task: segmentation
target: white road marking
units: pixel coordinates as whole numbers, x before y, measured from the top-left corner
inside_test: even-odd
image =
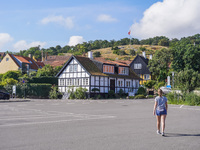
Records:
[[[0,127],[5,127],[14,126],[29,125],[45,124],[54,123],[68,122],[73,121],[82,121],[80,120],[84,121],[88,120],[103,119],[111,119],[116,118],[116,116],[112,116],[98,115],[89,115],[83,114],[79,114],[74,116],[72,115],[74,117],[83,117],[81,118],[70,119],[62,120],[49,121],[35,122],[28,122],[24,123],[8,124],[0,125]]]
[[[181,105],[180,108],[181,108],[185,105]]]

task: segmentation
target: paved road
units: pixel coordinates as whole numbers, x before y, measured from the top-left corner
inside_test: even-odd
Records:
[[[33,100],[26,102],[10,102],[0,103],[0,150],[132,150],[139,149],[150,150],[171,149],[200,150],[200,107],[169,105],[169,109],[167,118],[166,133],[165,137],[156,134],[155,118],[152,114],[154,100],[151,100],[77,100]]]

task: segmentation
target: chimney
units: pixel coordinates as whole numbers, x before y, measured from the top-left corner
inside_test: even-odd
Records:
[[[93,53],[94,52],[90,51],[88,53],[88,58],[93,59]]]
[[[144,58],[146,59],[146,52],[144,50],[142,53]]]
[[[152,60],[153,55],[151,53],[149,56],[150,61],[151,60]]]
[[[28,57],[32,59],[32,54],[28,54]]]

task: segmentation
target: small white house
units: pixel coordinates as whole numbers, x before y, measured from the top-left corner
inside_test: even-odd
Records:
[[[63,93],[68,92],[69,87],[74,89],[74,90],[79,87],[87,88],[87,92],[91,97],[95,92],[91,89],[95,88],[99,89],[98,93],[103,95],[104,94],[108,93],[108,91],[112,90],[116,93],[118,93],[121,88],[125,93],[129,93],[130,92],[134,94],[136,93],[139,87],[139,82],[140,78],[133,72],[128,65],[122,64],[112,61],[98,61],[92,58],[85,57],[79,56],[74,56],[72,55],[60,71],[56,76],[57,78],[58,76],[58,83],[59,91]],[[92,56],[90,53],[88,56]]]

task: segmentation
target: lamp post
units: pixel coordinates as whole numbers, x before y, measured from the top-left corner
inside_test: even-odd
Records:
[[[172,72],[172,85],[174,89],[174,72]]]

